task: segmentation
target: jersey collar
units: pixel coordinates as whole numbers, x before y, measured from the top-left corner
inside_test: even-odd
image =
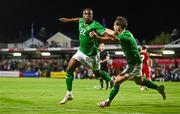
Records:
[[[126,30],[124,29],[120,34],[120,35],[124,33]]]

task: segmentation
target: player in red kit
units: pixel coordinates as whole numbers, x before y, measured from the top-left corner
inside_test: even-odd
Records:
[[[147,77],[146,78],[146,80],[152,81],[151,80],[151,76],[150,69],[151,63],[148,52],[147,53],[147,49],[146,46],[142,46],[140,49],[140,53],[142,60],[142,70],[141,68],[143,78]],[[145,87],[143,86],[141,86],[141,90],[145,90]]]

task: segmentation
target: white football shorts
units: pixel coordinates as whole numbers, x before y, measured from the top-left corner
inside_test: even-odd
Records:
[[[73,58],[79,61],[81,64],[89,67],[94,71],[100,70],[100,58],[98,54],[94,56],[88,56],[84,54],[79,50],[73,55],[72,59]]]

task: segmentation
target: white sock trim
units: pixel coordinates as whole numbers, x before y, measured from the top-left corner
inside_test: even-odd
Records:
[[[67,91],[66,95],[67,94],[68,95],[72,95],[72,91]]]

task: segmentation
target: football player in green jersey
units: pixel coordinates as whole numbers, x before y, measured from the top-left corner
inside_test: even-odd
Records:
[[[119,91],[120,85],[126,80],[130,78],[133,78],[136,84],[145,86],[149,88],[157,90],[162,96],[165,101],[166,95],[164,89],[165,89],[163,85],[161,85],[159,86],[148,80],[144,79],[142,79],[141,72],[141,60],[140,55],[136,41],[132,33],[128,30],[127,31],[128,22],[126,18],[121,16],[118,16],[115,21],[113,27],[115,32],[115,36],[120,40],[119,42],[124,52],[125,56],[127,60],[127,65],[125,69],[117,76],[115,80],[114,85],[111,91],[108,99],[104,101],[98,103],[98,106],[103,107],[105,107],[110,106],[110,105],[112,101]],[[100,36],[97,35],[94,31],[90,33],[90,37],[91,36],[96,39],[104,39],[104,37]]]
[[[78,22],[79,24],[79,33],[80,47],[78,51],[76,53],[71,59],[68,64],[66,71],[67,72],[66,77],[67,92],[65,96],[61,102],[60,100],[60,104],[64,104],[68,101],[69,101],[73,99],[72,90],[73,77],[74,79],[73,73],[77,67],[79,67],[82,63],[82,65],[86,65],[92,69],[95,75],[95,76],[99,76],[106,80],[107,81],[111,81],[109,82],[113,83],[113,79],[109,76],[109,74],[104,71],[100,70],[100,61],[98,55],[98,44],[99,42],[95,39],[89,36],[89,34],[91,31],[95,31],[98,35],[107,36],[108,36],[108,33],[105,32],[105,28],[99,23],[97,21],[93,20],[93,12],[90,8],[86,8],[83,12],[83,17],[81,18],[60,18],[59,20],[62,22]],[[110,41],[114,41],[118,42],[119,40],[115,38],[109,38],[105,39],[106,42]]]

